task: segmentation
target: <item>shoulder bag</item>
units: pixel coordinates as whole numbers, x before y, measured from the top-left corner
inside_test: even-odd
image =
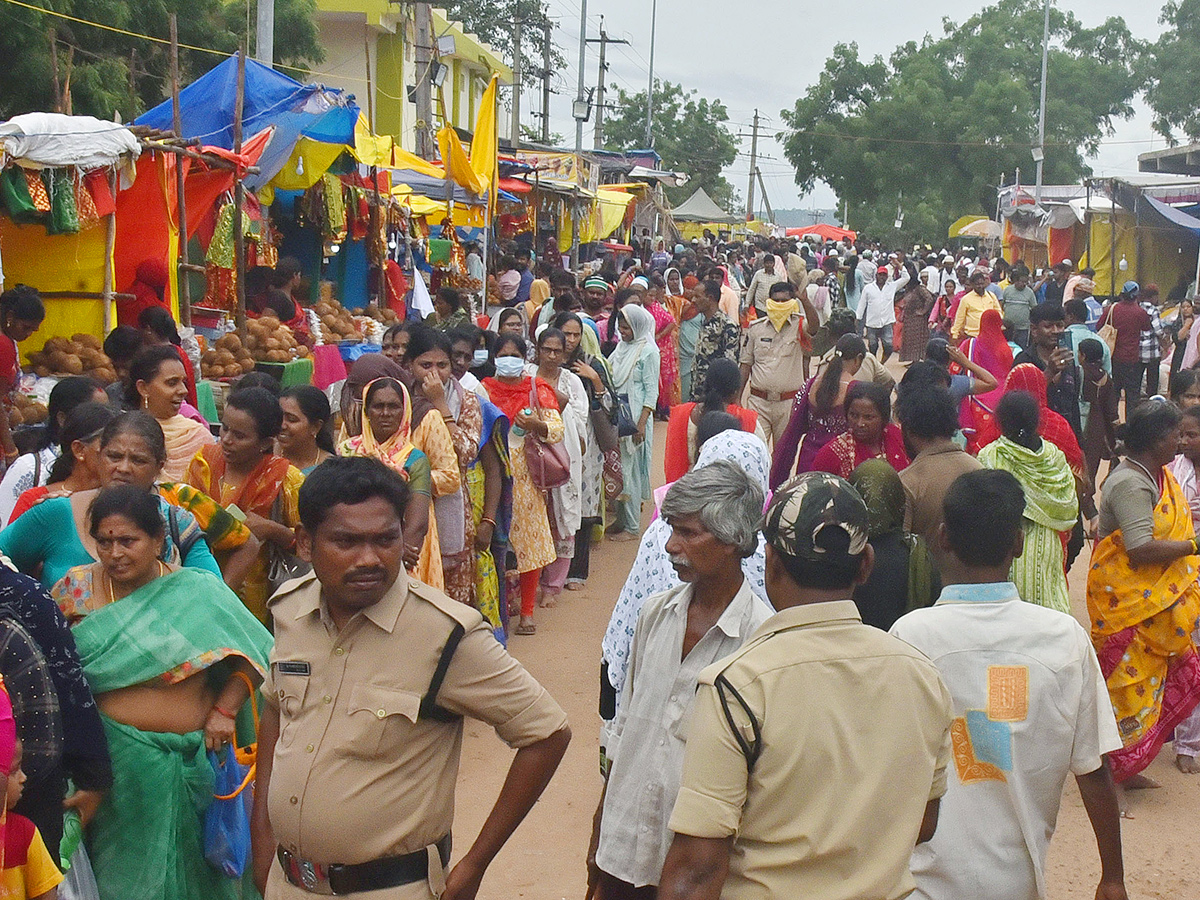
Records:
[[[527,466],[531,480],[538,490],[545,492],[563,485],[570,479],[570,460],[563,443],[548,444],[533,431],[526,433],[524,440],[524,450]],[[530,408],[539,412],[541,408],[537,395],[535,376],[531,376],[531,395]]]

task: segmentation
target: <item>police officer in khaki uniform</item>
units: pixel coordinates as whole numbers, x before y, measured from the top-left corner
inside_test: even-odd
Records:
[[[775,492],[764,518],[766,594],[776,611],[737,652],[701,672],[688,735],[680,787],[669,825],[675,834],[660,880],[657,900],[789,898],[895,898],[909,895],[915,887],[909,864],[915,844],[932,838],[950,761],[951,698],[934,664],[909,645],[863,623],[850,595],[870,574],[873,562],[867,507],[849,483],[825,472],[800,475]]]
[[[808,339],[818,326],[818,315],[804,293],[800,295],[804,307],[803,312],[789,281],[781,279],[769,288],[765,317],[757,319],[746,329],[740,356],[743,392],[749,383],[748,407],[759,414],[764,431],[775,445],[787,427],[795,397],[803,387],[807,374],[806,344],[811,347]]]
[[[501,646],[477,612],[408,577],[403,568],[402,516],[408,497],[407,485],[393,472],[372,459],[329,460],[311,474],[300,492],[298,553],[313,564],[313,575],[289,582],[270,600],[276,640],[263,690],[267,703],[261,721],[252,827],[255,879],[266,900],[293,900],[317,893],[380,900],[472,900],[488,865],[545,788],[571,737],[563,710]],[[495,808],[463,858],[447,873],[455,788],[465,715],[487,722],[517,752]]]

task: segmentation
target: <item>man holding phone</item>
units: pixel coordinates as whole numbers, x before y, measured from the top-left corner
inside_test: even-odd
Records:
[[[1065,315],[1062,305],[1055,303],[1043,303],[1030,310],[1030,347],[1015,357],[1014,366],[1026,363],[1034,364],[1046,375],[1048,406],[1067,420],[1078,439],[1081,435],[1081,424],[1078,389],[1079,381],[1078,367],[1071,348],[1070,336],[1066,334]]]

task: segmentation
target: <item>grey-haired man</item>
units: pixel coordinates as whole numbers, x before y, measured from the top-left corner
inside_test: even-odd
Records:
[[[596,814],[589,863],[589,895],[611,900],[653,898],[671,838],[668,820],[678,790],[686,733],[700,671],[738,649],[773,612],[752,593],[742,574],[741,560],[755,553],[764,500],[761,488],[734,462],[719,459],[680,478],[667,493],[660,512],[672,530],[665,548],[683,585],[650,598],[638,617],[622,699],[606,748],[611,767],[607,785]]]

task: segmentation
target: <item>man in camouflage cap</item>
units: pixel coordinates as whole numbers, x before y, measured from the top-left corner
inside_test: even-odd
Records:
[[[765,516],[767,594],[776,611],[738,652],[701,672],[688,738],[681,785],[670,823],[675,836],[660,881],[658,900],[697,898],[803,897],[812,900],[904,896],[914,888],[908,862],[915,844],[932,838],[950,756],[951,699],[933,664],[910,646],[863,623],[850,595],[869,576],[873,562],[866,505],[848,482],[830,474],[799,475],[776,492]]]

